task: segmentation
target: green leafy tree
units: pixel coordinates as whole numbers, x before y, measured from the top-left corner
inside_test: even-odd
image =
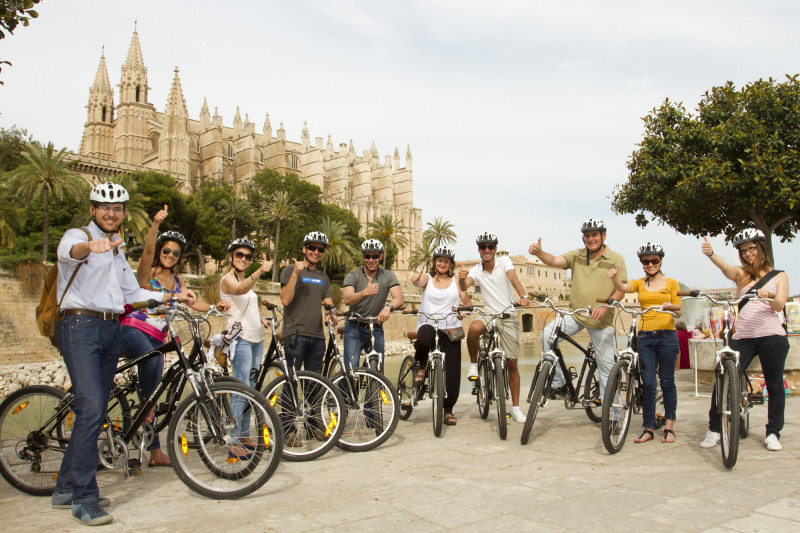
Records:
[[[321,262],[322,267],[331,279],[339,279],[340,276],[354,265],[360,254],[360,249],[353,241],[353,236],[348,234],[346,224],[339,220],[333,219],[329,217],[325,217],[320,224],[321,231],[327,235],[329,243]]]
[[[423,237],[423,242],[415,247],[411,252],[409,259],[409,269],[412,270],[422,269],[427,271],[431,266],[433,257],[433,253],[436,247],[435,243]]]
[[[28,134],[26,130],[13,126],[8,129],[4,128],[0,128],[0,173],[14,170],[26,162],[22,154],[26,143],[32,142],[32,137]]]
[[[440,245],[446,245],[456,242],[457,236],[453,229],[455,227],[448,221],[444,220],[440,217],[437,217],[432,221],[427,222],[427,228],[423,233],[423,238],[431,243],[434,248]]]
[[[0,191],[0,247],[13,251],[16,249],[16,237],[22,228],[23,223],[22,210],[18,204],[17,195],[6,187],[3,187]]]
[[[139,191],[137,182],[129,175],[120,175],[109,179],[95,178],[90,186],[94,186],[101,183],[112,182],[124,187],[128,193],[130,198],[126,208],[126,213],[120,233],[124,239],[128,234],[128,230],[141,244],[143,242],[152,222],[152,218],[148,214],[146,207],[149,199]],[[91,220],[91,213],[87,210],[80,210],[70,223],[74,227],[87,225]]]
[[[629,175],[626,183],[616,186],[611,207],[618,213],[636,213],[636,223],[643,228],[652,219],[672,227],[681,233],[699,236],[724,234],[729,238],[744,227],[755,226],[767,236],[767,252],[772,257],[771,235],[775,234],[783,241],[792,240],[800,224],[800,86],[796,76],[788,77],[782,84],[772,79],[753,82],[738,91],[731,82],[707,91],[699,103],[696,115],[688,114],[683,105],[667,101],[644,118],[645,128],[644,138],[628,162]]]
[[[279,254],[280,247],[281,229],[282,224],[290,224],[299,220],[300,216],[299,214],[300,208],[296,200],[291,197],[289,191],[277,191],[267,204],[266,209],[263,214],[263,220],[274,227],[274,245],[272,279],[273,282],[277,282],[280,262],[285,256]]]
[[[64,148],[56,152],[51,141],[44,147],[37,142],[25,144],[23,155],[27,163],[11,174],[9,186],[12,190],[16,190],[20,198],[27,203],[34,202],[41,203],[43,209],[42,232],[42,261],[46,263],[48,250],[49,234],[49,209],[51,194],[54,199],[59,201],[68,196],[76,199],[83,198],[86,190],[86,182],[70,169],[78,160],[67,160],[67,154]]]
[[[400,222],[395,220],[391,214],[385,214],[378,217],[367,225],[372,237],[381,241],[384,245],[385,250],[389,251],[390,247],[403,248],[408,244],[408,239],[402,234],[409,229]],[[386,268],[388,253],[385,253],[382,267]]]
[[[237,234],[236,230],[237,226],[237,221],[243,222],[252,216],[252,207],[246,198],[235,196],[221,199],[219,205],[220,207],[219,214],[222,221],[231,224],[231,240],[235,239]]]

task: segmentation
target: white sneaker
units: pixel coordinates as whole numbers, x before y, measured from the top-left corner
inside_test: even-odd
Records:
[[[524,423],[526,420],[526,415],[521,411],[520,407],[516,406],[512,408],[512,417],[516,422],[520,423]]]
[[[775,434],[769,434],[764,441],[767,449],[770,451],[778,451],[782,450],[782,446],[778,438]]]
[[[716,446],[719,442],[721,437],[720,433],[711,431],[709,430],[706,435],[704,440],[700,443],[700,447],[705,448],[712,448]]]
[[[470,363],[468,373],[468,380],[473,381],[477,381],[478,379],[478,367],[477,363]]]

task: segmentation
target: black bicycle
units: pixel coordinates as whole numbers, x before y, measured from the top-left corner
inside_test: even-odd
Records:
[[[278,313],[282,313],[278,306],[265,300],[261,302],[272,313],[267,319],[271,336],[271,341],[255,383],[258,390],[262,390],[270,405],[276,409],[285,438],[283,458],[290,461],[305,461],[317,458],[328,452],[339,440],[346,425],[347,409],[339,389],[330,379],[319,373],[307,371],[298,371],[286,359],[282,350]],[[290,337],[287,342],[293,342]]]
[[[589,419],[596,423],[600,421],[599,411],[601,407],[597,366],[594,349],[591,341],[585,349],[564,332],[565,317],[580,313],[587,314],[591,311],[587,308],[571,311],[560,309],[548,298],[537,297],[544,307],[549,307],[556,313],[555,322],[550,341],[550,349],[542,353],[533,378],[528,398],[530,404],[521,435],[521,444],[527,443],[539,409],[545,406],[551,393],[552,383],[558,366],[562,371],[567,389],[564,397],[565,407],[572,410],[578,403],[584,408]],[[585,355],[580,374],[576,374],[573,367],[567,368],[559,344],[561,340],[565,340]],[[573,381],[577,376],[577,382],[573,386]]]
[[[122,469],[127,477],[129,466],[140,467],[142,451],[151,443],[155,434],[167,427],[168,456],[178,477],[192,490],[210,498],[231,499],[249,494],[261,487],[273,474],[279,463],[283,446],[278,417],[261,394],[237,381],[215,382],[216,372],[208,365],[198,322],[174,297],[168,304],[160,305],[154,301],[138,304],[137,308],[154,308],[156,313],[163,314],[168,326],[169,340],[158,348],[120,365],[116,375],[125,379],[114,387],[110,397],[108,418],[99,435],[99,463],[111,469]],[[46,496],[53,493],[57,475],[74,423],[74,394],[53,387],[39,385],[23,388],[10,395],[0,406],[0,473],[14,487],[29,494]],[[138,406],[135,402],[137,378],[133,370],[141,361],[171,352],[177,353],[178,359],[164,374],[156,390]],[[192,349],[187,355],[175,325],[181,320],[189,326]],[[140,457],[138,463],[131,464],[129,445],[139,449]],[[157,423],[152,422],[152,413],[161,418]],[[163,396],[167,397],[165,402],[157,402]]]

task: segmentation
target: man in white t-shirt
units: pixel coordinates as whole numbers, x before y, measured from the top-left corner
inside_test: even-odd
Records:
[[[464,291],[474,284],[479,285],[484,307],[489,313],[501,313],[513,304],[525,306],[530,304],[523,287],[517,277],[511,260],[506,256],[495,257],[498,240],[495,234],[482,233],[476,240],[482,261],[468,271],[462,268],[458,271],[459,286]],[[507,360],[510,390],[512,399],[512,417],[518,422],[524,422],[526,417],[519,407],[520,379],[517,361],[519,350],[519,321],[516,313],[512,310],[508,319],[498,318],[499,346],[505,353]],[[477,361],[480,335],[485,331],[489,319],[482,316],[471,323],[467,336],[467,346],[471,362],[468,375],[469,380],[478,380]],[[516,291],[521,298],[515,302],[513,291]]]

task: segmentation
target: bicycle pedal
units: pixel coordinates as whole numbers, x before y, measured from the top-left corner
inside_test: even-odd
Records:
[[[138,475],[142,473],[142,463],[137,459],[128,459],[128,475]]]
[[[571,379],[573,380],[577,378],[577,372],[575,367],[574,366],[570,366],[568,369],[570,376]]]
[[[750,393],[752,394],[748,394],[748,399],[752,405],[763,405],[765,401],[763,394],[759,393]]]

